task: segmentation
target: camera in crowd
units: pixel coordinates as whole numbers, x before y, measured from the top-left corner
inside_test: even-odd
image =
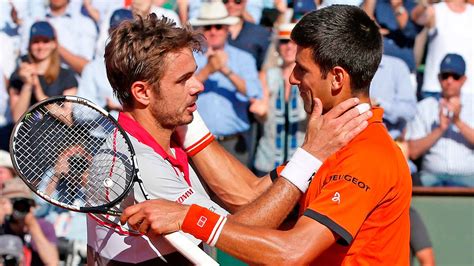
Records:
[[[11,201],[13,209],[12,218],[17,221],[22,220],[24,219],[26,215],[30,212],[31,207],[33,207],[36,205],[34,200],[33,199],[25,198],[12,198]]]

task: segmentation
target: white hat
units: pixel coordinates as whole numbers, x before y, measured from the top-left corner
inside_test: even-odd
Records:
[[[239,17],[229,16],[228,12],[225,6],[221,0],[212,0],[208,2],[202,2],[200,8],[198,17],[190,20],[190,24],[194,26],[219,25],[217,24],[226,25],[233,25],[239,22]]]
[[[278,28],[277,39],[282,40],[288,40],[292,39],[290,37],[292,31],[296,24],[297,23],[286,23],[285,24],[281,24]]]
[[[1,150],[0,151],[0,167],[5,167],[13,169],[14,168],[11,160],[10,155],[7,151]]]

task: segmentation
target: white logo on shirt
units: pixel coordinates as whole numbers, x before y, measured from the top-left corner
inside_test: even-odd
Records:
[[[340,196],[339,192],[335,192],[335,193],[332,199],[333,202],[338,202],[336,203],[340,204]]]

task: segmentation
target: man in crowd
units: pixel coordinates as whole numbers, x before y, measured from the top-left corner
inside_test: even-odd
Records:
[[[429,97],[418,103],[416,117],[408,124],[406,137],[409,147],[409,155],[412,161],[422,157],[420,176],[422,184],[426,186],[453,186],[474,187],[474,113],[472,95],[461,93],[461,89],[467,79],[465,74],[466,66],[463,57],[457,54],[447,54],[443,59],[440,65],[440,71],[438,79],[442,89],[442,96],[439,101],[434,97]]]
[[[244,164],[248,163],[249,156],[250,126],[248,114],[249,100],[253,98],[261,98],[262,90],[257,71],[255,59],[249,53],[228,44],[229,26],[236,24],[240,19],[229,16],[224,4],[219,1],[203,2],[197,19],[189,21],[194,26],[202,27],[208,46],[207,54],[196,54],[195,57],[198,68],[196,76],[206,89],[199,98],[197,104],[204,121],[209,127],[211,132],[224,147]]]

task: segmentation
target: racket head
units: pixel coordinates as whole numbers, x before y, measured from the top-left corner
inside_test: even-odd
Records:
[[[21,117],[14,127],[10,140],[10,153],[13,165],[19,176],[33,192],[48,202],[68,210],[87,213],[91,212],[116,215],[120,215],[120,209],[117,204],[129,193],[138,174],[135,152],[131,142],[126,133],[109,113],[88,100],[75,96],[57,96],[49,98],[34,105]]]

